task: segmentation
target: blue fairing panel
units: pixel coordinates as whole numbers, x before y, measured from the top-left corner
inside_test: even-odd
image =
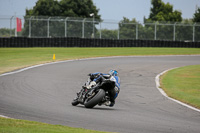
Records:
[[[120,80],[118,76],[115,76],[116,81],[116,85],[120,90]]]

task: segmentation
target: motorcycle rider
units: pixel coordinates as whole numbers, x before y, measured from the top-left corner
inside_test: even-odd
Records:
[[[96,86],[97,83],[102,82],[102,80],[106,80],[107,79],[111,76],[113,76],[114,77],[115,85],[114,89],[110,90],[109,93],[110,97],[110,101],[109,101],[105,103],[103,103],[107,106],[113,107],[115,103],[115,99],[116,99],[119,93],[120,89],[120,80],[118,76],[118,72],[115,70],[110,70],[108,74],[104,74],[99,72],[95,73],[93,73],[89,74],[90,77],[83,87],[87,87],[85,88],[91,89],[91,88]]]

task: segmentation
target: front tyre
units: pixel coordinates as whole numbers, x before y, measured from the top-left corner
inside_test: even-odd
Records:
[[[86,108],[92,108],[96,105],[102,100],[105,95],[105,91],[103,89],[99,89],[99,90],[96,95],[92,98],[90,99],[86,99],[86,100],[84,104]]]
[[[77,99],[74,99],[71,104],[74,106],[78,105],[79,103]]]

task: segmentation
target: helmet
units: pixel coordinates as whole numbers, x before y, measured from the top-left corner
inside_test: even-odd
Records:
[[[115,70],[111,70],[110,69],[109,74],[113,76],[117,76],[118,74],[119,73]]]

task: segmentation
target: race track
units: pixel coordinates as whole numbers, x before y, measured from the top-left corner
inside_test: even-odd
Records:
[[[42,66],[26,70],[21,72],[3,76],[0,76],[0,115],[4,115],[13,118],[44,122],[54,124],[58,124],[95,130],[116,132],[129,133],[155,133],[159,132],[170,133],[200,133],[200,113],[178,104],[164,97],[156,88],[155,79],[156,75],[167,69],[182,66],[200,64],[200,56],[149,56],[147,57],[118,57],[102,58],[83,60],[70,61]],[[80,105],[76,107],[72,106],[71,103],[76,94],[87,79],[87,74],[93,72],[100,72],[107,73],[110,69],[114,69],[118,70],[121,81],[121,91],[116,101],[116,105],[112,108],[104,106],[97,106],[93,109],[87,109]]]

